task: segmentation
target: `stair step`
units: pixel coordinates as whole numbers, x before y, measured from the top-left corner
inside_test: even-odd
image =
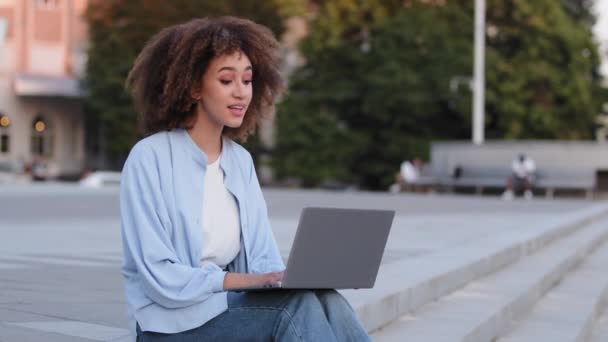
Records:
[[[504,332],[513,319],[527,313],[538,299],[566,273],[575,266],[590,252],[608,238],[607,220],[601,220],[585,227],[578,232],[558,240],[539,251],[521,259],[515,263],[477,281],[474,281],[457,291],[423,307],[413,315],[405,315],[389,325],[377,331],[373,336],[375,341],[399,341],[405,338],[409,341],[431,341],[435,342],[448,341],[491,341]]]
[[[592,329],[592,333],[591,335],[590,342],[604,342],[608,341],[608,301],[605,297],[603,305],[603,312],[597,320],[596,320]]]
[[[372,332],[396,320],[400,317],[463,287],[467,284],[515,262],[521,258],[537,251],[556,240],[575,233],[588,225],[605,217],[608,210],[608,205],[599,203],[573,213],[557,215],[549,220],[528,222],[483,239],[479,239],[472,243],[448,249],[420,258],[409,258],[385,265],[380,269],[374,289],[365,290],[341,290],[342,294],[350,301],[368,332]]]
[[[498,339],[499,342],[525,342],[548,341],[558,342],[585,341],[590,337],[593,324],[604,304],[608,293],[608,272],[605,271],[608,264],[608,244],[604,244],[584,260],[582,264],[575,270],[565,275],[564,280],[551,290],[537,303],[529,314],[522,317],[512,324],[507,334],[503,337]]]

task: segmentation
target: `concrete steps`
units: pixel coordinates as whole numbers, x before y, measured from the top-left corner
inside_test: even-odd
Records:
[[[565,275],[564,279],[539,300],[530,313],[519,318],[512,325],[504,336],[498,339],[499,342],[565,341],[588,341],[591,335],[594,322],[605,305],[608,297],[608,272],[606,268],[608,264],[608,244],[604,243],[601,247],[586,258],[581,265],[571,272]]]
[[[604,342],[608,341],[608,308],[604,305],[604,310],[600,317],[596,321],[592,329],[592,333],[591,335],[590,342]]]
[[[590,252],[608,238],[608,226],[602,218],[607,208],[601,205],[572,215],[559,217],[542,227],[523,227],[495,236],[488,237],[487,243],[479,243],[474,246],[465,246],[460,250],[449,251],[424,260],[408,260],[386,267],[376,287],[379,292],[374,299],[374,290],[366,296],[359,295],[360,302],[354,301],[353,305],[368,330],[373,332],[372,337],[378,341],[491,341],[507,330],[513,319],[529,311],[537,300]]]

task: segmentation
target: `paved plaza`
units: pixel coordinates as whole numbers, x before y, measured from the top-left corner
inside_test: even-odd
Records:
[[[126,320],[126,309],[120,272],[121,252],[120,227],[117,189],[87,189],[57,184],[51,185],[6,186],[0,189],[0,299],[0,342],[55,341],[129,341]],[[535,225],[594,206],[596,202],[577,199],[502,201],[495,197],[411,194],[390,195],[385,193],[340,192],[265,189],[271,222],[282,256],[286,259],[293,239],[300,211],[306,206],[394,209],[397,213],[382,262],[382,269],[407,259],[426,260],[439,253],[469,245],[483,244],[488,238]],[[349,300],[364,297],[367,290],[347,291]]]

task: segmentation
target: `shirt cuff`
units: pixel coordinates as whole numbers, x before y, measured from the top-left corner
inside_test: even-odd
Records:
[[[224,283],[224,279],[227,272],[225,271],[217,271],[219,272],[214,272],[209,275],[210,276],[210,280],[212,292],[220,292],[224,291],[223,285]]]

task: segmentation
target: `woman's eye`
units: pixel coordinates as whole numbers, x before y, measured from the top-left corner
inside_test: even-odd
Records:
[[[220,80],[221,83],[225,85],[227,85],[231,83],[231,80]]]
[[[244,79],[243,84],[248,85],[252,83],[252,80],[245,80]]]

